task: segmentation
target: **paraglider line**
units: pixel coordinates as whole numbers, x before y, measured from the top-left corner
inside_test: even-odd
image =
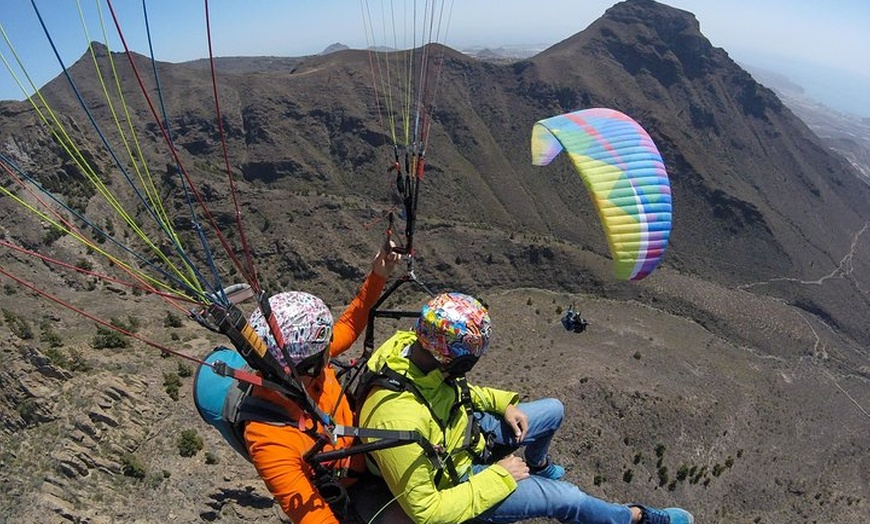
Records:
[[[109,8],[121,42],[124,48],[129,62],[151,113],[160,130],[173,158],[180,169],[181,174],[187,181],[190,188],[198,203],[204,212],[212,229],[222,245],[226,253],[231,259],[236,267],[250,284],[246,269],[241,264],[206,205],[201,195],[196,189],[181,161],[177,150],[169,137],[166,129],[161,120],[147,91],[122,31],[111,0],[106,0]]]
[[[200,293],[195,289],[120,242],[116,239],[91,222],[88,218],[66,204],[46,189],[37,181],[25,173],[10,159],[0,154],[0,165],[3,169],[13,180],[35,198],[40,204],[52,213],[63,226],[58,226],[70,233],[80,242],[104,255],[111,261],[118,264],[126,272],[138,280],[143,281],[151,278],[146,275],[136,276],[134,270],[118,259],[98,248],[73,225],[31,190],[15,172],[16,171],[26,180],[38,188],[41,192],[74,216],[82,221],[94,232],[107,239],[120,248],[171,281],[198,297]],[[4,188],[0,188],[0,191],[8,194],[18,202],[40,217],[44,218],[56,225],[48,216],[28,205],[10,193]]]
[[[0,245],[12,250],[31,256],[35,257],[45,262],[52,264],[87,275],[95,277],[103,281],[113,282],[133,289],[147,292],[161,297],[167,300],[169,304],[183,312],[187,313],[187,309],[177,304],[174,300],[179,300],[195,304],[200,303],[189,298],[167,293],[147,285],[143,282],[139,285],[85,269],[31,250],[15,245],[0,239]]]
[[[84,100],[66,65],[61,57],[56,45],[46,25],[35,0],[31,0],[31,4],[49,44],[71,88],[88,119],[115,163],[149,214],[157,224],[168,236],[173,237],[166,229],[165,223],[159,219],[132,179],[115,152]],[[147,237],[131,219],[128,224],[135,229],[141,238],[150,244]],[[163,258],[161,251],[151,244],[158,254]],[[174,242],[178,249],[177,242]]]
[[[181,175],[182,167],[176,162],[180,182],[184,196],[184,200],[188,207],[191,218],[193,229],[205,254],[206,260],[217,287],[211,285],[202,275],[195,265],[190,266],[196,273],[200,281],[205,282],[210,292],[214,295],[221,293],[223,289],[220,285],[220,277],[212,256],[212,252],[193,205],[193,201],[185,178]],[[142,0],[144,19],[153,73],[164,126],[170,142],[174,144],[163,94],[162,86],[158,72],[156,59],[154,53],[146,0]],[[227,298],[221,295],[222,300]]]
[[[78,314],[103,326],[130,337],[156,349],[205,366],[212,367],[212,364],[207,363],[198,358],[177,351],[155,342],[149,340],[142,336],[114,325],[91,314],[45,291],[38,288],[32,284],[11,274],[0,266],[0,274],[4,275],[41,296]]]
[[[262,291],[253,262],[242,221],[242,216],[238,200],[238,192],[233,178],[220,106],[214,56],[212,42],[208,0],[204,0],[204,4],[210,68],[218,130],[222,148],[224,161],[235,211],[235,217],[243,252],[245,256],[247,267],[247,279],[256,293]]]

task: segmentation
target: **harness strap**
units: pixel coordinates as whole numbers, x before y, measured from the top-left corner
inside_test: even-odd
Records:
[[[370,379],[371,385],[375,385],[396,391],[407,391],[411,393],[429,410],[430,414],[445,436],[447,432],[447,425],[458,409],[463,409],[467,417],[466,433],[461,447],[450,453],[438,453],[433,446],[434,456],[440,457],[437,465],[425,447],[421,444],[435,467],[438,469],[435,479],[436,484],[442,480],[444,471],[446,470],[453,484],[458,485],[461,480],[455,467],[453,455],[459,452],[465,451],[476,457],[480,456],[474,450],[477,444],[480,433],[479,424],[473,413],[473,406],[469,387],[464,376],[453,378],[450,383],[458,389],[457,401],[452,408],[446,422],[441,420],[425,397],[419,390],[407,377],[384,365],[374,379]],[[427,445],[432,446],[430,442],[426,440]]]
[[[224,419],[233,424],[250,421],[256,421],[279,425],[296,425],[297,421],[290,417],[284,409],[273,403],[250,394],[253,386],[240,383],[228,391],[224,406]]]

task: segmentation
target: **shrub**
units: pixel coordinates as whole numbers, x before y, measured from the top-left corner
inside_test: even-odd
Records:
[[[182,361],[178,361],[177,366],[177,372],[178,376],[186,378],[187,377],[191,377],[193,374],[193,368],[187,363]]]
[[[179,391],[182,383],[180,378],[177,374],[173,373],[164,373],[164,380],[163,384],[166,392],[174,401],[178,401],[179,397]]]
[[[42,241],[46,246],[51,245],[55,241],[61,238],[66,235],[66,232],[61,228],[53,224],[49,226],[47,231],[43,234]]]
[[[66,368],[68,364],[68,360],[62,351],[54,347],[51,347],[42,352],[49,360],[53,364],[59,367]]]
[[[688,466],[684,464],[682,465],[681,465],[677,472],[676,477],[677,481],[684,481],[689,475],[690,470]]]
[[[33,338],[33,332],[28,321],[13,311],[6,309],[2,309],[3,316],[11,332],[19,338],[23,340],[28,340]]]
[[[171,311],[167,311],[167,314],[164,320],[164,327],[169,328],[179,328],[183,326],[183,322],[180,316]]]
[[[125,453],[122,459],[122,471],[125,476],[140,479],[144,478],[146,475],[146,471],[145,467],[137,457],[131,453]]]
[[[92,370],[91,366],[84,358],[79,351],[72,349],[69,352],[67,369],[71,371],[77,371],[86,372]]]
[[[23,420],[27,422],[31,422],[34,420],[38,407],[36,400],[32,398],[28,398],[17,404],[15,408],[19,415]]]
[[[94,268],[93,263],[88,260],[84,258],[79,258],[74,265],[78,268],[87,271],[92,271]]]
[[[624,471],[623,476],[623,481],[627,483],[631,482],[633,478],[633,470],[629,469],[628,469]]]
[[[41,324],[42,334],[40,338],[40,341],[48,344],[50,348],[55,348],[62,347],[64,344],[62,339],[52,328],[50,323],[45,319]]]
[[[48,344],[50,348],[57,348],[65,346],[63,340],[57,333],[52,332],[46,333],[44,332],[40,340],[43,342]]]
[[[219,457],[215,454],[213,452],[209,451],[210,452],[206,452],[205,459],[205,463],[210,465],[214,465],[219,463],[220,461]]]
[[[178,446],[179,452],[182,457],[191,457],[197,454],[201,450],[203,449],[203,441],[195,429],[188,429],[182,431],[178,441]]]
[[[138,332],[141,323],[137,316],[129,315],[128,314],[127,321],[125,321],[116,317],[111,317],[110,322],[112,325],[129,332],[134,333]]]
[[[97,326],[97,332],[93,338],[91,344],[94,349],[103,349],[107,348],[111,349],[118,348],[125,348],[129,346],[129,341],[127,337],[116,331],[102,326]]]
[[[667,466],[662,466],[657,470],[659,482],[659,486],[663,486],[667,484],[670,480]]]

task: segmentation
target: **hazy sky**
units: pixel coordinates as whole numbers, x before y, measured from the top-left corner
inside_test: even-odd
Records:
[[[700,21],[702,31],[715,46],[725,48],[736,61],[783,73],[808,89],[808,93],[832,107],[870,118],[870,0],[839,0],[827,2],[802,0],[671,0],[664,3],[693,12]],[[272,55],[295,56],[318,53],[334,42],[364,48],[367,43],[360,0],[213,0],[209,5],[215,55]],[[549,46],[581,31],[613,4],[611,0],[454,0],[446,44],[458,49],[474,46],[527,45]],[[190,0],[147,0],[148,15],[156,57],[168,61],[182,61],[207,56],[203,2]],[[38,22],[30,0],[0,0],[0,22],[33,82],[40,86],[62,71]],[[81,26],[78,4],[84,12],[90,39],[104,41],[96,3],[91,0],[34,0],[67,66],[85,53],[88,39]],[[140,0],[112,0],[127,39],[134,51],[148,54]],[[24,96],[5,65],[0,64],[0,99],[20,99]],[[99,1],[113,50],[121,50],[106,2]],[[370,9],[378,13],[382,5],[402,5],[401,0],[365,0]],[[12,51],[0,36],[0,51],[21,76]]]

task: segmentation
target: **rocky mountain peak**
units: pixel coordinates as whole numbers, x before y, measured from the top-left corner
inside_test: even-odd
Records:
[[[624,64],[629,68],[638,67],[642,64],[648,69],[657,71],[663,75],[661,79],[668,83],[675,81],[679,73],[693,79],[714,69],[715,49],[710,42],[701,32],[699,22],[692,13],[650,0],[627,0],[612,7],[583,34],[591,41],[605,47],[614,59]]]

